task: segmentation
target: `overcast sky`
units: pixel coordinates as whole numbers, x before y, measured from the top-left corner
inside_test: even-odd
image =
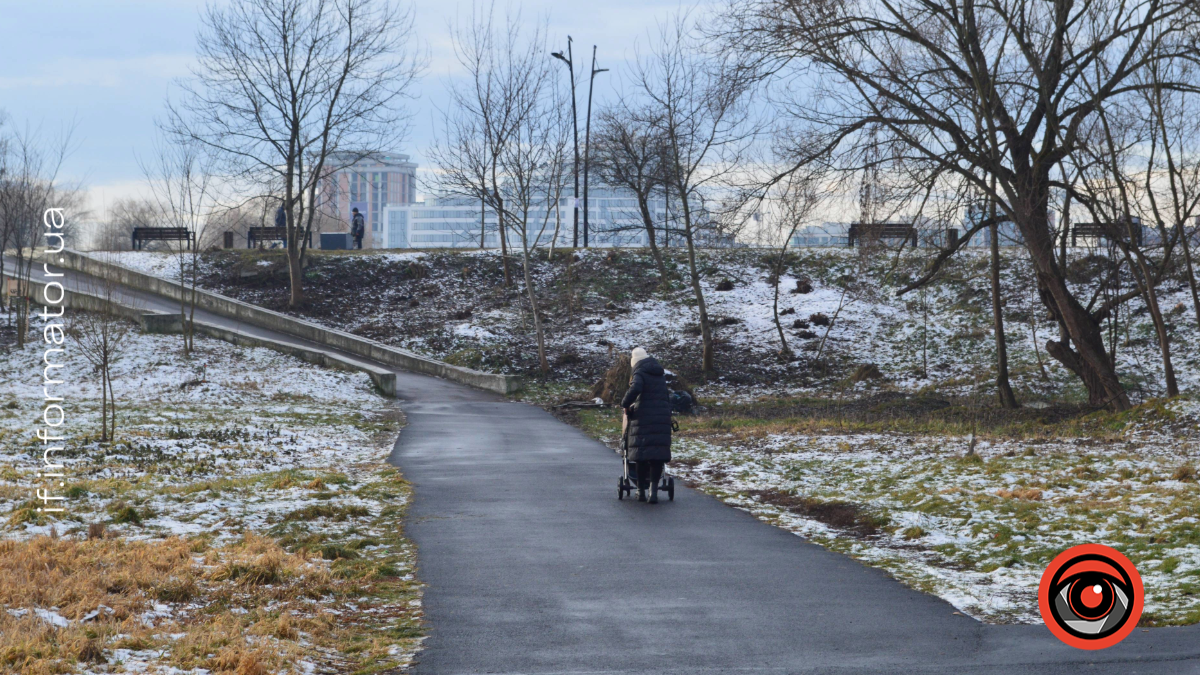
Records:
[[[149,155],[165,96],[173,79],[187,76],[203,0],[0,0],[0,107],[14,125],[39,127],[51,135],[67,125],[75,124],[74,149],[63,171],[70,179],[82,181],[90,194],[93,208],[101,213],[112,200],[140,192],[143,183],[136,157]],[[672,0],[608,0],[604,2],[528,0],[519,4],[524,18],[531,22],[548,16],[553,46],[566,47],[566,34],[574,36],[577,65],[590,58],[590,46],[597,43],[599,64],[615,72],[597,77],[596,101],[611,98],[620,84],[620,70],[657,21],[690,4]],[[403,150],[424,166],[424,151],[433,135],[436,107],[444,102],[446,82],[457,74],[447,29],[448,23],[470,12],[471,0],[415,0],[417,34],[430,56],[430,67],[418,86],[413,137]],[[580,92],[581,118],[587,94]]]

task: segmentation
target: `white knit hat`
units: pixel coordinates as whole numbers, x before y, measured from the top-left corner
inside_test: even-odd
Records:
[[[643,348],[639,347],[633,349],[631,355],[631,368],[635,368],[639,362],[649,357],[648,353]]]

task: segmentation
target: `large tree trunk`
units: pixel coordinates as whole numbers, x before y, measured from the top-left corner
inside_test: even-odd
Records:
[[[109,392],[109,400],[110,404],[109,409],[109,416],[111,428],[108,436],[110,441],[115,442],[115,429],[116,425],[115,420],[116,411],[115,394],[113,387],[111,375],[107,376],[107,384]]]
[[[108,433],[108,376],[107,364],[102,362],[101,367],[102,418],[101,423],[102,428],[100,442],[106,442],[109,440]]]
[[[996,209],[994,200],[989,200],[992,223],[990,228],[991,240],[991,284],[993,317],[997,366],[997,393],[1000,405],[1008,409],[1014,409],[1019,407],[1009,381],[1007,350],[1002,307],[1002,298],[1000,278],[1000,265],[998,225],[995,221],[996,217]]]
[[[1116,410],[1127,410],[1131,404],[1105,348],[1101,326],[1086,308],[1079,303],[1068,287],[1061,267],[1056,263],[1054,245],[1049,233],[1047,203],[1047,179],[1021,185],[1026,194],[1017,197],[1018,211],[1015,215],[1033,266],[1041,299],[1053,315],[1070,341],[1047,341],[1046,347],[1049,354],[1077,375],[1087,387],[1090,405],[1106,406]]]
[[[180,298],[180,307],[181,333],[183,344],[183,350],[185,355],[192,353],[192,346],[190,340],[190,326],[188,314],[189,297],[188,286],[188,267],[186,255],[183,251],[179,251],[180,273],[180,285],[181,289]],[[194,296],[191,298],[194,303]]]
[[[1077,375],[1088,390],[1089,405],[1109,407],[1116,410],[1126,410],[1132,406],[1115,373],[1115,369],[1104,347],[1101,327],[1090,314],[1070,293],[1062,277],[1044,273],[1041,269],[1037,269],[1039,292],[1044,304],[1048,307],[1070,341],[1046,341],[1046,348],[1049,355],[1057,360]]]

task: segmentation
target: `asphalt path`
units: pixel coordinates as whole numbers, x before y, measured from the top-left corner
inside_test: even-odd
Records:
[[[423,601],[429,632],[415,672],[420,674],[749,673],[895,674],[916,673],[1029,673],[1200,674],[1200,627],[1137,629],[1120,645],[1096,653],[1060,644],[1043,625],[989,626],[957,613],[951,604],[904,586],[882,572],[822,548],[677,483],[676,501],[652,505],[616,498],[620,460],[610,449],[535,407],[431,377],[397,371],[397,390],[408,421],[389,458],[416,488],[406,532],[418,547],[419,577],[427,586]],[[197,319],[299,344],[310,343],[197,310]],[[172,311],[177,303],[124,289],[121,299],[148,310]],[[68,288],[96,287],[85,276],[67,272]]]

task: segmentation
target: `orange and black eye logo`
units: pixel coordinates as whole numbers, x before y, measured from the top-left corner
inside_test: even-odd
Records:
[[[1084,544],[1066,550],[1054,559],[1043,574],[1039,589],[1039,606],[1044,622],[1054,635],[1066,644],[1080,649],[1097,650],[1112,646],[1124,639],[1136,626],[1143,608],[1143,584],[1135,567],[1124,555],[1109,547],[1096,544]]]

